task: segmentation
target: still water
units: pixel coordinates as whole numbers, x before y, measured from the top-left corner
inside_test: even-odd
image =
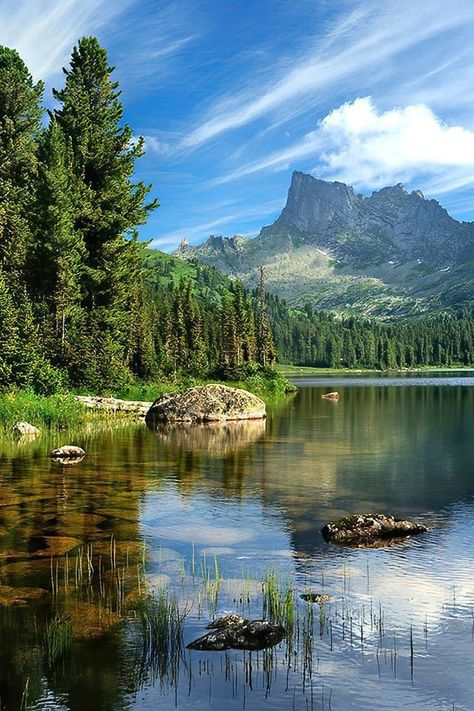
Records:
[[[0,462],[0,709],[110,710],[135,709],[375,709],[472,710],[474,698],[474,377],[298,378],[298,394],[270,408],[267,421],[210,426],[178,427],[152,432],[141,424],[78,435],[74,442],[89,452],[81,464],[65,467],[47,459],[50,448],[63,443],[64,435],[15,444],[4,442]],[[190,652],[184,648],[151,663],[138,641],[136,605],[141,596],[167,589],[185,615],[184,644],[204,633],[206,624],[216,615],[238,612],[254,617],[262,616],[261,581],[271,570],[283,590],[294,589],[296,609],[293,639],[268,652]],[[415,519],[428,525],[430,533],[384,548],[367,550],[338,548],[324,542],[319,529],[328,521],[355,512],[385,512]],[[72,638],[66,652],[50,663],[44,648],[48,627],[57,616],[66,621]],[[307,590],[332,596],[325,605],[307,605],[298,596]],[[322,399],[320,395],[335,388],[342,394],[338,403]]]

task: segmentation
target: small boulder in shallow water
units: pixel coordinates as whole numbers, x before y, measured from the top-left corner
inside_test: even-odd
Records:
[[[214,621],[209,626],[210,632],[187,645],[189,649],[204,651],[220,651],[228,649],[239,649],[252,651],[265,649],[277,645],[287,634],[285,628],[278,624],[267,620],[248,620],[236,615],[229,615]]]
[[[50,457],[54,459],[62,459],[66,460],[75,459],[82,459],[86,454],[84,450],[80,447],[73,445],[64,445],[60,447],[51,451]]]
[[[358,547],[369,546],[377,546],[395,539],[423,533],[428,530],[426,526],[412,521],[396,518],[392,515],[378,514],[358,514],[345,517],[337,521],[326,524],[322,529],[322,533],[326,541],[338,544]]]
[[[336,391],[332,392],[330,392],[322,395],[322,398],[324,399],[331,400],[335,400],[333,401],[339,400],[340,396],[338,392]]]
[[[15,435],[20,436],[28,435],[29,436],[37,436],[39,433],[39,429],[27,422],[22,421],[16,423],[13,427],[13,431]]]
[[[305,593],[301,594],[301,599],[307,602],[322,605],[326,603],[331,601],[331,596],[326,594],[319,594],[309,592],[311,593]]]

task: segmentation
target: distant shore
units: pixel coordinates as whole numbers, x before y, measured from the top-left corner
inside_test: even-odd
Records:
[[[288,377],[300,375],[328,376],[333,375],[341,375],[345,374],[349,375],[368,374],[398,374],[415,373],[466,372],[474,372],[474,366],[464,366],[460,365],[448,366],[423,366],[415,368],[406,368],[385,370],[364,368],[331,368],[280,364],[276,366],[277,371],[284,377]]]

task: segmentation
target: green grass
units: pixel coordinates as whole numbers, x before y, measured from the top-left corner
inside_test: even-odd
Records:
[[[85,421],[87,417],[87,409],[75,400],[73,394],[55,395],[45,397],[36,394],[30,390],[15,390],[0,394],[0,430],[10,431],[15,423],[21,421],[26,421],[40,429],[50,429],[66,427],[73,424],[78,425]]]
[[[136,383],[111,393],[115,397],[127,400],[152,401],[167,393],[180,391],[186,388],[213,383],[218,383],[247,390],[266,400],[271,400],[296,390],[295,386],[290,383],[279,370],[265,369],[267,370],[258,370],[244,378],[237,380],[224,381],[217,379],[184,378],[175,382],[169,381],[158,381],[154,383]]]
[[[56,661],[63,657],[70,651],[72,640],[72,629],[71,622],[65,617],[58,614],[50,621],[45,631],[44,644],[44,648],[45,660],[48,667],[52,667]]]

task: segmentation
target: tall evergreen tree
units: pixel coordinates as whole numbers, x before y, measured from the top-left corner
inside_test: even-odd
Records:
[[[259,363],[265,367],[274,363],[276,356],[272,333],[268,319],[266,299],[266,295],[264,273],[264,267],[260,265],[259,294],[258,326],[257,333],[257,359]]]
[[[118,84],[110,78],[114,68],[109,66],[106,52],[94,37],[83,37],[73,50],[69,69],[65,70],[66,78],[65,87],[53,94],[61,106],[55,111],[55,117],[72,151],[72,170],[75,183],[74,227],[81,237],[85,248],[84,275],[82,286],[83,304],[90,314],[90,329],[102,334],[99,340],[100,358],[107,360],[108,352],[115,363],[116,349],[121,347],[125,353],[127,344],[130,298],[140,277],[144,246],[137,241],[137,226],[145,223],[149,214],[157,205],[157,201],[145,202],[151,187],[141,182],[133,182],[135,162],[143,153],[143,140],[134,141],[131,127],[122,124],[123,108],[119,98]],[[113,344],[111,352],[107,344]]]
[[[37,139],[40,129],[42,110],[40,105],[44,87],[41,82],[35,83],[25,64],[15,50],[0,46],[0,265],[9,280],[9,287],[13,294],[19,289],[23,281],[26,256],[32,244],[31,226],[32,206],[34,197],[37,162]]]

